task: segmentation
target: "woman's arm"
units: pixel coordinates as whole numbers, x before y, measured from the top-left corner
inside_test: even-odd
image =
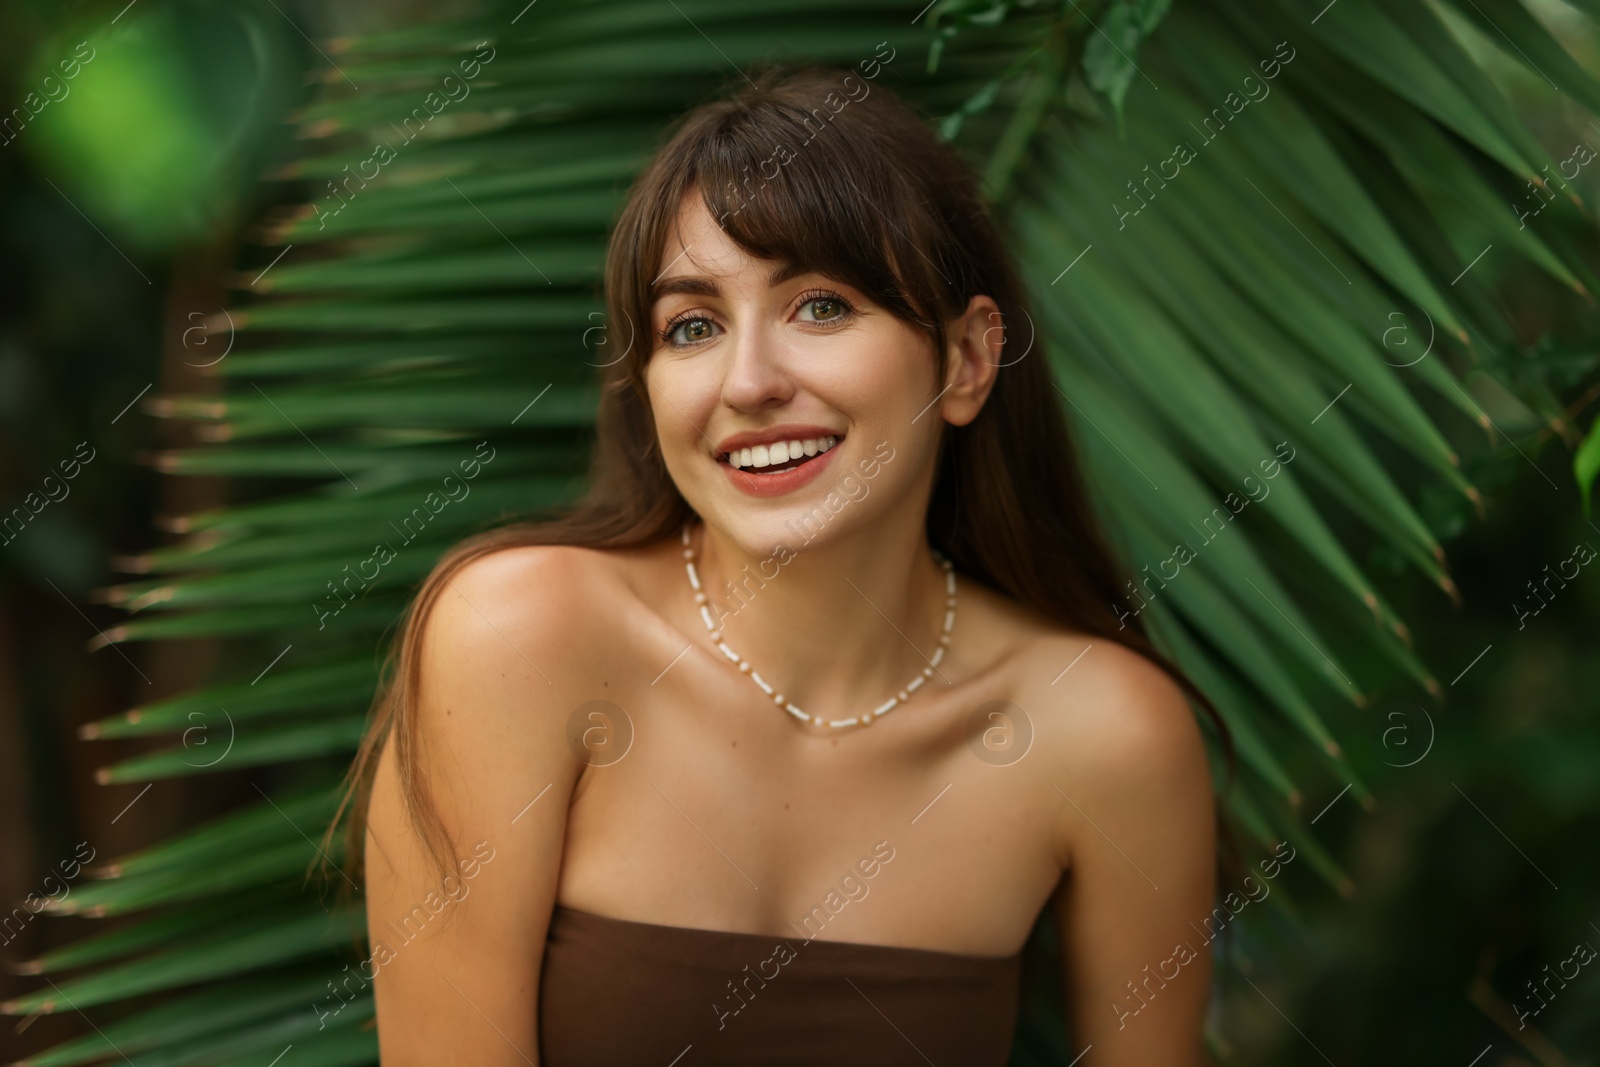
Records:
[[[435,807],[455,846],[454,871],[441,881],[404,812],[392,736],[376,771],[366,839],[367,907],[381,1056],[384,1067],[437,1067],[449,1064],[516,1067],[539,1062],[536,1023],[542,950],[558,884],[569,798],[583,766],[565,742],[566,717],[584,698],[575,689],[585,678],[584,614],[601,601],[584,595],[585,567],[570,549],[541,547],[505,550],[474,561],[452,575],[430,611],[421,639],[418,766],[427,776]]]
[[[1202,1024],[1210,986],[1209,926],[1215,877],[1213,787],[1200,729],[1183,691],[1161,670],[1131,651],[1113,645],[1095,677],[1081,692],[1080,713],[1091,723],[1079,732],[1077,756],[1062,762],[1072,773],[1054,776],[1061,798],[1060,842],[1067,866],[1054,899],[1065,973],[1067,1018],[1076,1056],[1088,1048],[1078,1067],[1199,1067],[1203,1062]]]

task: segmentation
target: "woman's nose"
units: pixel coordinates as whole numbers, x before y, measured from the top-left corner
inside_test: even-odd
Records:
[[[772,330],[746,327],[737,330],[729,346],[722,393],[724,402],[732,408],[752,411],[787,400],[793,394],[793,386],[786,369],[783,348]]]

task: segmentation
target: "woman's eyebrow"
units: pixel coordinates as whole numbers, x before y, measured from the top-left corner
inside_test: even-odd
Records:
[[[676,294],[685,294],[712,297],[720,296],[722,291],[714,279],[696,276],[679,275],[652,284],[650,294],[652,303],[667,295]],[[809,272],[809,268],[791,261],[784,261],[768,275],[767,283],[770,288]]]

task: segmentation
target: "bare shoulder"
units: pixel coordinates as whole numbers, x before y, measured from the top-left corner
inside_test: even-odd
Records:
[[[480,555],[454,570],[447,578],[447,588],[454,588],[459,595],[477,594],[478,599],[528,623],[536,623],[547,616],[550,608],[576,606],[565,602],[568,598],[592,595],[620,581],[616,565],[607,552],[582,546],[541,544],[503,547]]]
[[[1036,728],[1073,750],[1090,745],[1097,763],[1116,759],[1119,753],[1149,752],[1154,744],[1198,751],[1200,733],[1186,691],[1163,668],[1139,652],[1114,639],[1065,626],[1003,592],[980,585],[969,585],[964,593],[963,609],[977,614],[982,634],[976,658],[1001,670],[1012,699],[1036,721]]]
[[[1203,836],[1212,814],[1211,772],[1200,724],[1187,691],[1158,664],[1130,647],[1106,637],[1051,627],[1036,633],[1019,653],[1015,702],[1024,709],[1033,725],[1039,760],[1035,766],[1084,810],[1116,810],[1145,824],[1184,825]],[[1082,820],[1067,820],[1061,826],[1081,828]],[[1070,842],[1063,838],[1058,847],[1070,853]]]
[[[1133,648],[1104,636],[1054,629],[1036,636],[1026,647],[1022,657],[1030,666],[1021,673],[1021,690],[1047,707],[1063,709],[1053,716],[1071,731],[1090,731],[1107,745],[1146,748],[1161,738],[1181,738],[1198,727],[1185,690],[1166,670]]]
[[[1153,759],[1193,763],[1204,758],[1203,739],[1186,690],[1152,659],[1114,639],[1065,626],[1006,593],[972,582],[963,591],[962,610],[978,623],[964,640],[987,686],[1000,685],[1031,722],[1037,744],[1056,751],[1050,758],[1058,770],[1065,767],[1091,774],[1124,775],[1130,761],[1144,767]]]
[[[619,655],[616,616],[627,597],[627,589],[602,552],[575,546],[537,545],[502,548],[479,556],[446,573],[420,622],[415,648],[418,721],[423,734],[487,750],[499,746],[530,759],[538,746],[549,746],[564,735],[569,714],[596,695],[597,679],[608,671],[608,656]],[[574,754],[572,772],[582,768]]]
[[[575,681],[597,636],[607,632],[607,611],[617,603],[617,594],[625,590],[613,565],[597,550],[567,545],[533,545],[502,548],[474,558],[446,575],[421,628],[425,667],[435,667],[446,674],[533,676],[550,686],[564,678]]]
[[[1056,629],[1033,638],[1020,659],[1018,704],[1037,705],[1049,728],[1043,732],[1066,746],[1065,759],[1074,751],[1082,752],[1107,774],[1116,775],[1131,769],[1127,764],[1203,759],[1203,738],[1188,693],[1166,670],[1138,651],[1107,637]]]

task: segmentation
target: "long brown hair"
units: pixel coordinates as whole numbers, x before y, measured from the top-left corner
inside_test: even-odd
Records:
[[[927,539],[962,571],[1070,628],[1130,647],[1164,669],[1205,711],[1226,751],[1229,783],[1237,770],[1232,738],[1214,705],[1182,671],[1155,649],[1124,592],[1128,577],[1100,531],[1042,352],[1034,355],[1025,294],[985,205],[973,171],[910,106],[863,74],[824,68],[770,68],[730,95],[690,110],[634,183],[613,232],[604,269],[608,335],[589,492],[562,515],[495,528],[465,540],[442,556],[403,617],[329,839],[348,805],[346,856],[361,856],[372,780],[383,746],[392,742],[408,815],[443,877],[453,863],[453,846],[428,798],[415,737],[419,639],[429,609],[452,573],[470,561],[503,548],[546,544],[631,549],[674,535],[693,514],[663,465],[643,378],[651,351],[651,287],[684,196],[695,191],[732,240],[755,257],[787,261],[851,284],[888,312],[928,332],[943,377],[947,354],[943,325],[980,293],[994,298],[1003,318],[1003,354],[994,387],[979,415],[965,426],[944,426],[926,525]]]

